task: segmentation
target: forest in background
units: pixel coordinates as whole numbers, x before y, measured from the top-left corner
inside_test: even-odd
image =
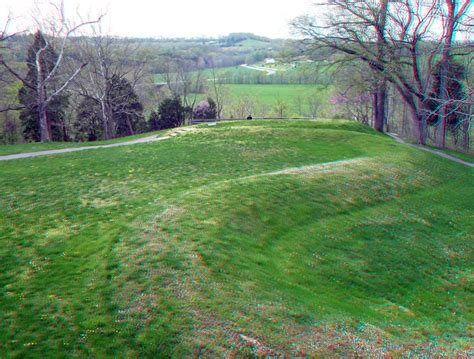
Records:
[[[298,40],[271,39],[247,33],[236,33],[220,38],[156,39],[118,38],[102,33],[97,23],[83,24],[95,28],[92,35],[80,36],[73,31],[66,33],[39,30],[33,34],[3,34],[0,100],[0,141],[5,144],[35,141],[78,141],[108,139],[190,123],[192,119],[258,118],[347,118],[361,122],[382,131],[394,132],[415,142],[470,151],[472,128],[473,69],[472,42],[465,40],[446,45],[447,33],[441,34],[438,39],[428,33],[427,18],[442,19],[449,25],[448,17],[439,11],[426,9],[428,3],[438,4],[439,0],[421,0],[410,4],[386,4],[385,11],[377,1],[367,2],[348,12],[346,1],[333,1],[331,7],[348,21],[337,23],[336,37],[319,29],[324,25],[326,29],[336,28],[333,18],[329,14],[324,20],[304,17],[295,20],[293,26],[303,37]],[[425,19],[409,20],[395,15],[404,12],[421,13]],[[47,50],[39,71],[35,59],[44,45]],[[472,17],[462,23],[452,15],[456,26],[470,26]],[[38,87],[44,92],[43,106],[38,105]],[[43,126],[38,118],[38,109],[45,106]],[[371,40],[376,32],[385,34],[376,43]],[[401,35],[396,26],[411,29]],[[354,29],[352,19],[361,19]],[[51,74],[38,76],[39,72]]]

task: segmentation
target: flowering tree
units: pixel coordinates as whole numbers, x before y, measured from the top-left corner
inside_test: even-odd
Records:
[[[194,118],[199,119],[216,119],[217,114],[216,105],[212,98],[208,98],[207,100],[202,100],[204,101],[199,102],[195,109],[194,114]]]

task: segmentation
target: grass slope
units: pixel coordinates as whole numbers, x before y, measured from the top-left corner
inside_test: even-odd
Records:
[[[95,356],[274,355],[374,356],[472,355],[472,321],[473,175],[472,169],[399,144],[356,123],[341,121],[269,122],[247,121],[198,127],[195,131],[166,141],[119,148],[83,152],[0,163],[0,322],[0,356]]]

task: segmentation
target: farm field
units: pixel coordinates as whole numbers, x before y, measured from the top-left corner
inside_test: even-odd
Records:
[[[225,83],[230,84],[287,84],[298,84],[299,82],[306,83],[312,79],[317,78],[316,75],[326,73],[330,74],[335,70],[329,66],[324,66],[307,63],[299,63],[296,65],[285,63],[270,64],[260,63],[255,63],[247,67],[241,66],[235,66],[212,69],[205,69],[200,71],[190,72],[195,77],[199,75],[205,79],[210,80],[214,78],[214,74],[218,78]],[[157,82],[164,82],[167,77],[163,74],[155,74],[153,79]],[[265,69],[276,71],[275,75],[268,75],[267,72],[253,69],[248,67],[254,67]],[[171,74],[172,77],[177,74]]]
[[[316,121],[239,121],[197,126],[185,134],[159,142],[0,163],[0,357],[39,357],[86,356],[100,357],[257,355],[381,357],[386,356],[469,356],[473,354],[472,268],[474,241],[474,178],[472,169],[398,143],[355,122],[320,120]]]
[[[215,69],[215,73],[217,77],[224,77],[230,81],[234,76],[243,76],[259,73],[253,70],[239,66],[234,66],[232,67],[228,67]],[[206,69],[201,71],[201,76],[206,79],[209,80],[213,78],[213,69]],[[165,82],[166,78],[164,74],[155,74],[153,79],[157,82]],[[192,76],[197,76],[199,72],[191,72]],[[176,76],[173,73],[172,76]]]
[[[324,105],[329,101],[329,87],[318,85],[295,85],[291,84],[281,85],[232,85],[227,85],[229,90],[229,97],[238,103],[238,99],[247,98],[255,102],[256,116],[260,116],[265,114],[259,112],[275,113],[278,101],[285,103],[287,107],[284,114],[289,117],[300,117],[304,116],[304,112],[308,112],[308,100],[313,97],[319,98]]]
[[[330,110],[328,104],[331,88],[326,86],[319,85],[291,84],[251,84],[247,85],[235,84],[226,84],[228,102],[224,109],[224,117],[246,117],[249,111],[255,117],[279,117],[278,108],[284,107],[283,117],[311,117],[310,103],[315,98],[320,102],[317,113],[326,113]],[[198,100],[203,100],[207,96],[203,94],[198,94]],[[250,110],[239,113],[239,108],[251,109]]]

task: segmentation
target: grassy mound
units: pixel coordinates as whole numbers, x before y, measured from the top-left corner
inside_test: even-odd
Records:
[[[472,354],[472,263],[473,234],[473,170],[405,146],[356,123],[343,121],[268,122],[248,121],[197,127],[194,131],[166,141],[0,163],[0,307],[0,355],[58,356],[67,355],[113,356],[192,355],[347,355],[354,356]]]

